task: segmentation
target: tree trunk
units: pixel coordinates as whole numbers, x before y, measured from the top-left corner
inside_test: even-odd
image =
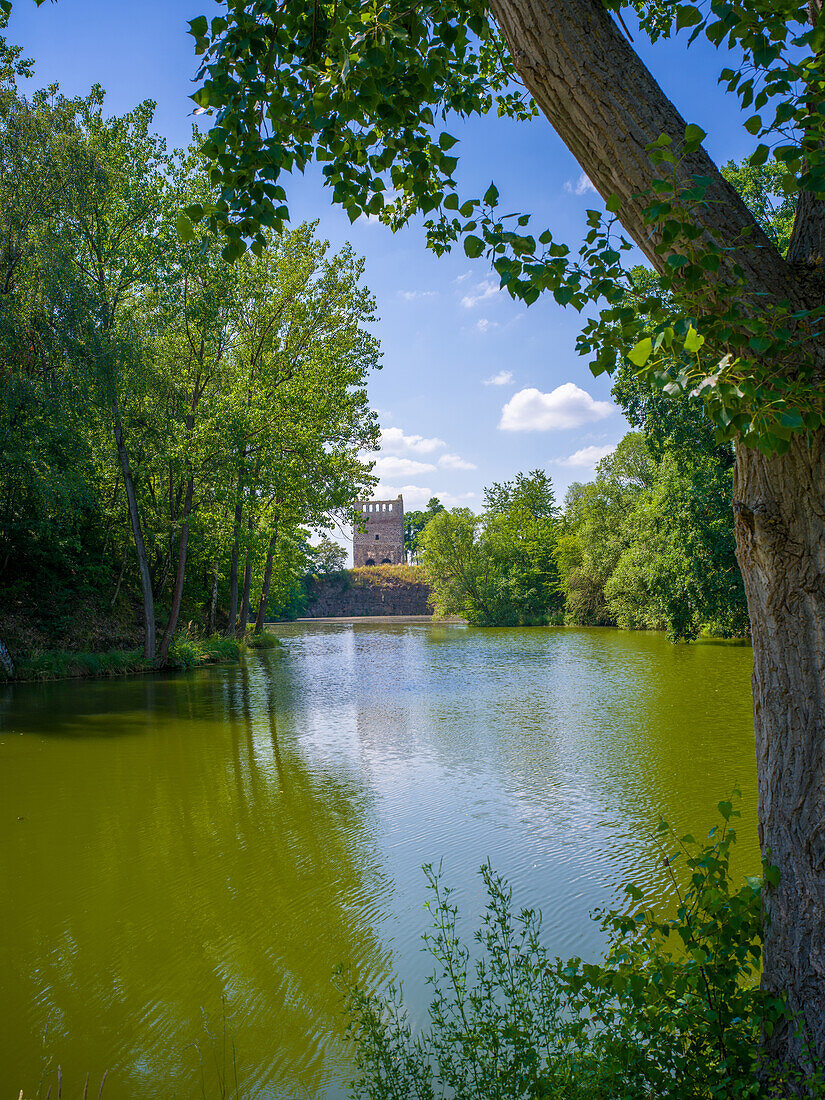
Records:
[[[218,591],[219,573],[219,564],[216,560],[214,564],[212,593],[211,597],[209,615],[209,631],[210,635],[214,635],[216,628],[216,615]]]
[[[154,660],[156,649],[154,596],[130,465],[128,453],[124,439],[118,403],[114,401],[112,408],[115,441],[127,498],[129,514],[137,557],[142,590],[145,640],[144,645],[144,656],[149,660]]]
[[[239,473],[236,488],[236,501],[234,523],[234,536],[233,547],[230,565],[229,584],[230,593],[228,623],[226,632],[228,637],[235,637],[238,606],[238,574],[240,529],[242,520],[243,504],[241,495],[242,483],[241,475]]]
[[[110,611],[114,610],[120,591],[126,569],[129,545],[127,537],[124,541],[124,546],[120,570],[116,587],[114,594],[110,603]]]
[[[237,630],[237,637],[243,639],[245,635],[249,616],[252,560],[252,552],[250,547],[248,547],[246,553],[240,617]],[[252,525],[250,520],[250,529]]]
[[[180,610],[185,576],[189,531],[189,523],[192,505],[193,493],[193,478],[190,476],[187,482],[180,537],[175,585],[169,619],[162,640],[160,650],[160,662],[162,666],[167,663],[169,650],[175,631]]]
[[[505,35],[515,66],[540,108],[604,199],[614,194],[621,199],[620,221],[657,272],[665,271],[668,251],[655,251],[662,234],[646,222],[645,211],[650,204],[651,181],[674,170],[674,166],[654,167],[645,146],[668,134],[677,153],[683,145],[686,123],[623,35],[600,0],[491,0],[490,8]],[[722,265],[717,277],[724,282],[730,277],[729,267],[737,263],[746,274],[749,289],[764,308],[764,297],[804,304],[804,295],[795,274],[763,232],[733,186],[727,182],[702,147],[674,165],[679,186],[690,186],[695,175],[710,179],[704,202],[691,212],[694,221],[729,252],[730,265]]]
[[[261,633],[263,629],[271,582],[274,554],[277,541],[277,525],[272,534],[269,544],[264,577],[257,615],[254,629],[256,634]]]
[[[808,440],[797,436],[786,455],[769,459],[751,448],[738,447],[734,487],[737,554],[746,589],[752,626],[754,661],[753,688],[759,791],[759,828],[762,850],[781,875],[778,887],[768,890],[765,897],[764,984],[769,990],[787,994],[790,1010],[798,1016],[822,1066],[825,1062],[825,429],[821,428]],[[766,1049],[781,1064],[800,1065],[800,1041],[786,1025],[769,1038]]]

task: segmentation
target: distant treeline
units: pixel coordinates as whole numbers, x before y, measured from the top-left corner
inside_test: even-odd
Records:
[[[0,639],[7,624],[35,618],[54,625],[56,643],[68,637],[80,609],[143,623],[146,656],[165,659],[178,622],[192,619],[203,632],[242,633],[251,618],[261,624],[269,602],[284,603],[314,560],[306,534],[369,493],[375,480],[357,456],[377,443],[377,425],[367,401],[366,378],[379,364],[379,344],[367,330],[375,302],[361,283],[364,264],[346,247],[333,255],[309,223],[271,240],[269,248],[227,263],[218,241],[178,220],[182,207],[218,199],[194,141],[189,150],[169,152],[152,129],[154,105],[148,101],[122,117],[106,117],[99,87],[82,99],[67,99],[54,87],[27,96],[20,90],[32,67],[0,39],[0,613]]]
[[[642,388],[635,376],[624,374],[613,389],[629,420],[640,429],[625,436],[612,454],[600,460],[593,482],[571,484],[561,509],[557,506],[549,477],[540,469],[486,490],[486,510],[479,517],[464,509],[434,513],[418,537],[419,550],[441,613],[459,613],[476,625],[510,625],[548,622],[667,630],[673,639],[690,640],[703,633],[726,637],[747,635],[749,627],[744,590],[735,557],[731,502],[733,455],[729,444],[717,444],[698,400],[688,397],[676,400]]]

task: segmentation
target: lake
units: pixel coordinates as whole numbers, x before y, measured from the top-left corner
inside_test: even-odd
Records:
[[[743,874],[759,872],[749,648],[724,645],[673,646],[661,635],[598,629],[472,629],[462,625],[300,623],[276,627],[285,649],[249,655],[243,663],[165,677],[0,687],[0,1085],[31,1100],[62,1065],[65,1097],[79,1097],[87,1069],[96,1083],[107,1068],[106,1100],[212,1097],[237,1074],[241,1096],[344,1098],[348,1059],[333,972],[340,966],[368,987],[402,977],[413,1017],[424,1018],[430,962],[419,941],[428,924],[423,863],[443,861],[443,877],[456,891],[468,934],[485,899],[477,868],[487,859],[511,881],[516,904],[542,908],[546,943],[555,954],[596,957],[603,941],[591,911],[623,900],[622,884],[632,879],[666,905],[671,893],[654,831],[660,816],[698,835],[717,822],[715,804],[737,786],[743,791],[738,863]]]

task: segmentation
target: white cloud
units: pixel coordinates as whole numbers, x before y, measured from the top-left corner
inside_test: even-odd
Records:
[[[419,435],[406,435],[400,427],[390,427],[382,429],[381,436],[381,450],[393,454],[429,454],[447,446],[446,442],[438,438],[426,438]]]
[[[436,491],[435,495],[445,507],[450,508],[464,506],[468,506],[470,502],[476,499],[477,494],[474,492],[469,492],[457,495],[442,491]]]
[[[564,190],[569,193],[581,196],[589,192],[593,193],[597,193],[596,189],[585,173],[581,173],[576,181],[566,181],[564,185]]]
[[[501,288],[492,279],[487,279],[475,286],[473,290],[461,299],[462,306],[469,309],[474,307],[480,303],[496,296],[501,292]]]
[[[434,494],[431,488],[413,485],[406,485],[400,486],[387,484],[380,482],[372,492],[372,499],[394,500],[402,494],[405,510],[417,510],[425,508],[428,501]]]
[[[483,384],[487,386],[491,385],[498,386],[509,385],[514,381],[512,371],[502,370],[490,378],[483,381]]]
[[[412,301],[430,298],[436,296],[436,291],[414,291],[399,291],[398,296],[406,301]]]
[[[499,326],[498,322],[492,321],[486,318],[477,320],[476,327],[481,333],[485,333],[492,328],[500,327]]]
[[[583,467],[594,468],[601,459],[612,453],[616,448],[615,444],[600,446],[592,445],[582,448],[566,458],[555,460],[557,465],[568,467]]]
[[[539,431],[571,429],[610,416],[614,411],[614,406],[608,402],[595,400],[591,395],[569,381],[546,394],[535,388],[526,388],[519,391],[503,406],[499,429],[510,431]]]
[[[373,499],[395,500],[400,493],[402,495],[405,511],[424,509],[431,498],[436,497],[445,507],[450,508],[461,506],[468,506],[476,497],[476,493],[472,492],[457,495],[438,489],[410,484],[401,486],[382,483],[377,485],[373,492]]]
[[[381,456],[374,453],[369,453],[364,457],[368,460],[374,460],[373,472],[381,478],[399,478],[414,477],[420,474],[434,472],[437,468],[429,463],[417,461],[413,459],[394,456]]]
[[[456,470],[476,470],[476,465],[463,459],[459,456],[455,454],[443,454],[438,461],[438,465],[442,468]]]
[[[456,277],[454,281],[457,284],[464,282],[466,279],[470,278],[473,273],[472,269],[471,269]]]

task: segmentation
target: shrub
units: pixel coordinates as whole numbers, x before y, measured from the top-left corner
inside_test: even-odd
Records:
[[[252,649],[265,650],[273,649],[281,647],[282,643],[274,634],[269,631],[265,630],[260,633],[249,632],[245,640],[247,646]]]
[[[481,869],[489,900],[476,939],[480,955],[471,967],[471,951],[456,932],[457,910],[439,872],[424,868],[432,894],[433,929],[424,938],[436,964],[428,1028],[414,1036],[397,987],[380,996],[354,989],[348,996],[349,1032],[358,1053],[358,1075],[351,1092],[359,1100],[435,1100],[436,1096],[458,1100],[633,1100],[646,1098],[737,1098],[779,1096],[800,1087],[807,1096],[825,1096],[821,1071],[812,1070],[804,1086],[781,1077],[760,1061],[760,1030],[772,1027],[784,1011],[782,1001],[759,990],[762,879],[750,877],[737,887],[730,878],[730,856],[736,837],[728,822],[736,813],[730,801],[719,804],[725,824],[702,844],[683,836],[666,859],[677,896],[676,916],[663,919],[644,906],[640,889],[628,887],[632,912],[609,911],[601,919],[610,942],[603,962],[596,964],[551,959],[540,940],[541,915],[530,908],[513,915],[511,889],[488,865]],[[775,882],[776,870],[766,867],[766,880]]]
[[[184,671],[206,664],[222,661],[238,660],[240,656],[240,645],[233,639],[216,635],[203,639],[184,634],[176,637],[170,648],[167,668]]]

